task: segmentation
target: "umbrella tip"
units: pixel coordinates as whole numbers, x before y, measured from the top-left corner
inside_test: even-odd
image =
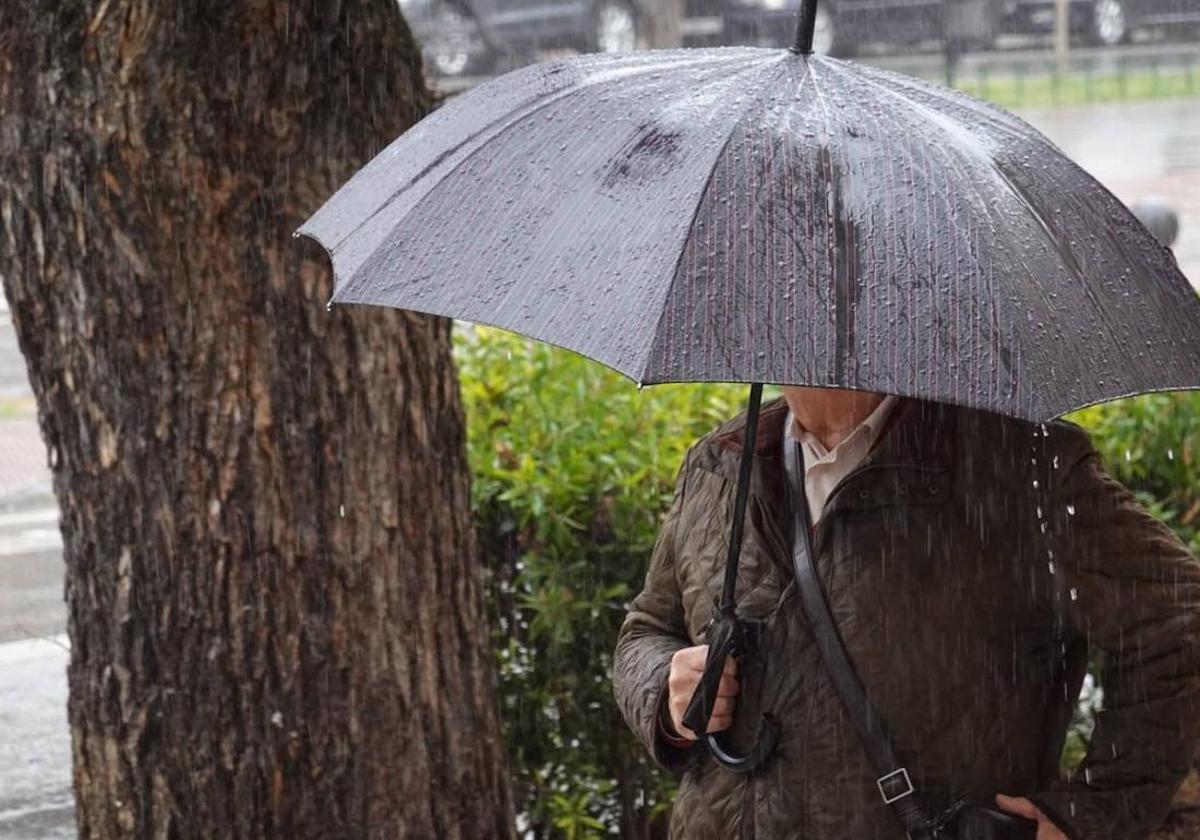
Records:
[[[790,50],[793,54],[808,55],[812,54],[812,45],[815,27],[817,0],[802,0],[799,9],[794,42]]]

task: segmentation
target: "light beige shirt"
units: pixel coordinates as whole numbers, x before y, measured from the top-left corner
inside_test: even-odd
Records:
[[[800,428],[789,408],[785,426],[785,441],[795,440],[798,435],[804,449],[806,490],[812,522],[816,523],[819,519],[829,495],[839,482],[861,463],[876,441],[890,412],[898,401],[897,397],[889,394],[865,420],[831,450],[827,449],[815,435]]]

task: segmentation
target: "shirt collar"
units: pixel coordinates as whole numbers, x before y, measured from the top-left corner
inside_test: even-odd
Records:
[[[835,447],[828,452],[837,451],[842,445],[856,438],[865,432],[868,436],[868,442],[873,443],[878,437],[890,413],[898,401],[898,397],[894,395],[886,395],[877,407]],[[802,441],[814,449],[817,454],[824,455],[826,451],[823,445],[811,433],[805,432],[801,435]],[[794,416],[789,407],[785,424],[785,439],[796,439],[796,424]]]

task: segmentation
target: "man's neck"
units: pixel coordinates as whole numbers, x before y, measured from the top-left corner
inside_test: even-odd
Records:
[[[868,392],[788,386],[784,390],[785,398],[800,429],[811,433],[829,450],[833,449],[869,417],[885,398],[883,394]]]

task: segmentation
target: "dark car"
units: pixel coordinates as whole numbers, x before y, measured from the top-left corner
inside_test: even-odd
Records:
[[[909,45],[923,41],[942,40],[948,36],[957,40],[962,47],[989,46],[994,39],[999,21],[994,0],[827,0],[818,4],[813,46],[816,52],[843,55],[854,54],[863,43],[884,43],[894,45]],[[791,44],[800,0],[728,0],[725,15],[725,38],[727,43],[767,46],[786,46]]]
[[[1144,28],[1193,28],[1200,24],[1200,0],[1069,0],[1069,24],[1072,35],[1092,43],[1109,46],[1127,41],[1133,31]],[[1055,23],[1055,0],[1004,0],[1002,5],[1004,12],[1003,31],[1016,34],[1048,34],[1053,32]]]
[[[400,0],[401,6],[430,66],[440,76],[490,71],[497,56],[507,56],[518,63],[529,60],[537,51],[566,48],[582,51],[623,51],[645,46],[647,10],[642,0]]]

